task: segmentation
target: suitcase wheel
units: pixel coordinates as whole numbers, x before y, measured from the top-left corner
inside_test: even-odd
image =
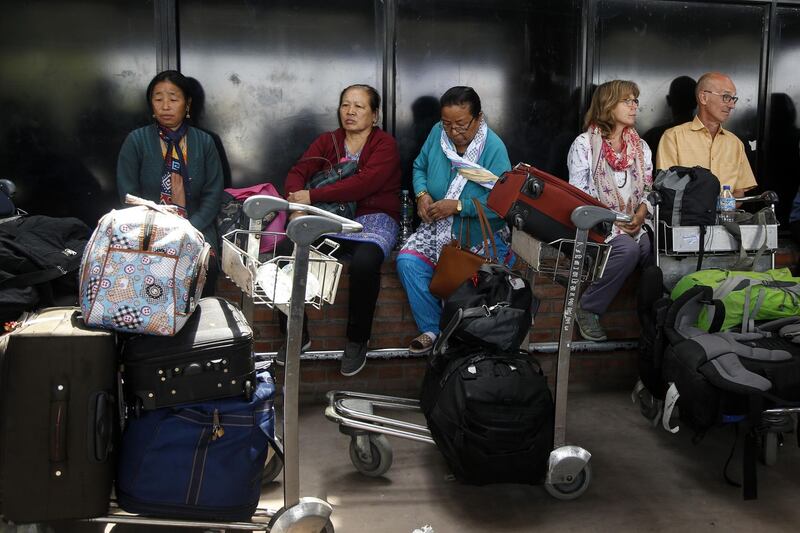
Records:
[[[543,192],[544,184],[542,180],[533,176],[529,175],[529,176],[524,185],[523,192],[527,194],[530,198],[535,199],[539,198]]]

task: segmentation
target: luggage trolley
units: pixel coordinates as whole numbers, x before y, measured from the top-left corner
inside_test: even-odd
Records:
[[[735,198],[737,204],[763,204],[761,223],[740,225],[740,239],[735,238],[723,225],[708,226],[703,236],[698,226],[674,226],[662,218],[660,210],[661,197],[658,191],[654,191],[648,196],[654,208],[654,244],[656,265],[662,269],[665,289],[669,292],[683,276],[696,271],[698,265],[695,259],[700,255],[700,238],[704,240],[702,268],[728,269],[744,258],[750,258],[752,271],[761,271],[775,268],[775,257],[778,246],[778,223],[773,205],[780,200],[774,191],[765,191],[759,195]],[[800,408],[790,407],[775,407],[762,412],[763,437],[761,443],[761,456],[765,465],[772,466],[777,462],[777,452],[783,433],[792,431],[796,425],[795,419],[800,412]],[[651,397],[639,381],[632,394],[634,401],[638,400],[643,416],[655,424],[663,411],[660,403]]]
[[[249,197],[243,204],[243,210],[250,220],[249,230],[235,230],[223,236],[222,257],[222,271],[256,304],[277,308],[288,316],[287,337],[287,357],[284,369],[283,408],[283,451],[278,450],[265,467],[265,477],[275,479],[282,465],[284,474],[284,506],[276,511],[258,508],[251,522],[217,522],[145,517],[123,513],[115,505],[108,516],[88,520],[96,522],[128,523],[182,527],[200,527],[215,531],[237,530],[266,531],[273,533],[333,533],[333,526],[329,519],[333,509],[327,501],[312,497],[300,497],[298,412],[300,349],[302,341],[303,310],[305,303],[318,308],[325,304],[333,303],[341,273],[341,264],[321,247],[310,246],[325,234],[358,232],[363,229],[361,224],[309,205],[289,203],[284,199],[263,195]],[[263,217],[274,211],[301,211],[308,214],[288,222],[285,235],[296,244],[294,255],[290,257],[276,256],[265,262],[258,261],[260,237],[268,232],[261,231]],[[324,244],[335,251],[337,244],[325,239]]]
[[[778,225],[773,206],[778,200],[777,194],[769,190],[759,195],[736,198],[736,203],[749,204],[764,204],[763,223],[740,225],[741,243],[722,225],[707,226],[704,237],[698,226],[672,226],[669,221],[662,219],[660,210],[661,196],[658,191],[654,191],[648,196],[654,208],[654,246],[656,263],[663,271],[665,288],[670,289],[685,275],[695,271],[697,266],[696,259],[700,253],[700,238],[704,240],[703,261],[703,268],[716,268],[727,269],[746,256],[751,258],[753,270],[763,270],[775,268],[775,252],[778,246]]]
[[[565,239],[545,244],[516,229],[512,236],[512,248],[536,272],[567,276],[567,289],[560,333],[555,389],[555,417],[554,448],[550,453],[544,487],[549,494],[558,499],[565,500],[576,499],[585,492],[591,480],[590,453],[581,447],[566,444],[566,406],[574,315],[582,281],[593,280],[602,276],[608,256],[608,245],[587,242],[589,230],[599,224],[617,221],[630,221],[629,217],[595,206],[580,206],[573,211],[571,218],[577,228],[574,240]],[[350,436],[350,458],[356,469],[363,474],[374,477],[381,476],[390,468],[392,461],[392,449],[386,435],[434,444],[430,431],[426,426],[375,414],[375,408],[417,412],[421,411],[419,400],[355,392],[332,391],[327,394],[329,403],[325,410],[326,418],[340,425],[340,431]],[[443,331],[433,350],[441,350],[451,331]],[[592,266],[585,267],[587,256]],[[568,261],[568,268],[562,261]]]

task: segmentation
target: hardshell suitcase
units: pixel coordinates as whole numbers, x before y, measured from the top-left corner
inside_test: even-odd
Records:
[[[126,340],[122,348],[123,378],[126,401],[135,409],[153,409],[179,404],[251,393],[255,383],[252,330],[240,309],[232,303],[217,297],[202,298],[191,318],[175,337],[163,337],[140,335]]]
[[[522,231],[545,243],[549,243],[561,239],[575,239],[576,227],[570,218],[574,209],[580,206],[587,205],[607,207],[596,199],[565,181],[524,163],[519,163],[510,171],[504,173],[491,190],[487,202],[488,207],[498,213],[510,226]],[[601,225],[589,231],[589,240],[602,244],[610,232],[610,226]]]
[[[27,316],[18,328],[0,338],[0,504],[4,519],[19,523],[97,517],[107,513],[115,466],[112,447],[115,424],[116,345],[114,332],[86,328],[77,308],[64,307],[45,309]]]

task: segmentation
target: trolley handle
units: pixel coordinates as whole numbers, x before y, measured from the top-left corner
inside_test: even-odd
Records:
[[[738,203],[754,203],[758,202],[766,204],[774,204],[779,202],[779,198],[777,194],[773,191],[768,190],[758,195],[741,197],[734,200]]]
[[[271,212],[280,211],[299,211],[329,219],[341,225],[341,232],[346,233],[354,233],[362,231],[363,227],[361,224],[349,219],[310,205],[293,203],[281,198],[267,195],[255,195],[246,199],[243,205],[243,212],[252,220],[260,220]]]
[[[577,228],[581,229],[588,230],[602,223],[621,222],[628,223],[632,220],[631,216],[616,212],[602,207],[586,205],[577,207],[571,214],[571,220]]]

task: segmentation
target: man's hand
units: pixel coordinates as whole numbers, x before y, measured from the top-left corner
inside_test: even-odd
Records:
[[[457,211],[458,200],[450,199],[445,199],[431,203],[427,215],[434,221],[443,219],[456,213]]]
[[[294,203],[309,205],[311,204],[310,197],[310,192],[307,190],[300,190],[293,193],[289,193],[287,197],[287,201]]]

